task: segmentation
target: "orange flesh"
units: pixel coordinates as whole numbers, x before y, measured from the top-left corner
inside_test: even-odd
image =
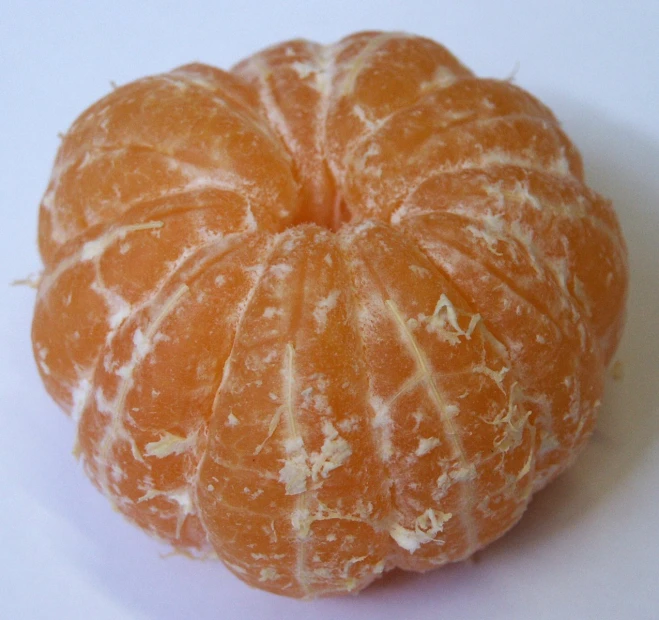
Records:
[[[360,590],[393,566],[422,571],[467,557],[514,526],[534,493],[566,468],[589,436],[602,393],[603,375],[620,339],[627,286],[627,253],[612,205],[584,185],[580,157],[545,106],[510,83],[476,78],[443,47],[426,39],[398,34],[360,33],[326,47],[304,41],[287,42],[254,55],[229,72],[195,64],[118,88],[83,114],[65,135],[40,212],[39,244],[45,266],[32,327],[35,355],[48,392],[77,422],[77,450],[92,481],[129,520],[180,550],[219,556],[237,576],[252,585],[291,597],[311,597]]]

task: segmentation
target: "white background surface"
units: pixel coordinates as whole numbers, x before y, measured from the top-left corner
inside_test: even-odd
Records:
[[[659,2],[554,1],[550,2],[436,2],[425,0],[399,2],[239,2],[47,2],[3,0],[0,9],[0,619],[204,619],[298,618],[423,619],[428,618],[659,619],[659,42]],[[632,278],[628,326],[619,357],[624,362],[624,380],[609,382],[597,432],[577,466],[534,500],[526,516],[516,530],[481,554],[478,562],[452,566],[423,576],[393,574],[357,597],[302,603],[248,589],[218,564],[160,557],[165,550],[121,519],[92,487],[71,455],[74,428],[43,391],[32,358],[29,335],[34,290],[7,284],[41,268],[35,245],[37,209],[58,143],[57,137],[85,107],[110,90],[110,80],[119,84],[197,59],[224,67],[268,44],[300,35],[327,43],[353,31],[368,28],[408,30],[440,40],[481,75],[506,78],[517,68],[516,81],[551,105],[583,153],[590,184],[614,200],[630,247]]]

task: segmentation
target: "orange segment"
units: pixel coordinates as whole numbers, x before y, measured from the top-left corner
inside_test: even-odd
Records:
[[[219,71],[208,74],[189,68],[182,68],[169,74],[146,78],[117,89],[85,112],[65,135],[56,160],[52,178],[42,204],[40,246],[46,262],[50,260],[55,249],[90,226],[102,222],[110,222],[130,208],[172,193],[210,188],[238,192],[249,201],[258,219],[267,217],[283,225],[294,216],[297,206],[297,185],[290,170],[290,158],[274,134],[249,106],[242,96],[244,88],[232,75]]]
[[[207,451],[199,481],[199,493],[205,521],[213,523],[211,540],[223,558],[226,553],[251,583],[258,584],[262,573],[306,597],[317,589],[337,591],[358,588],[363,580],[371,580],[374,566],[384,558],[387,541],[386,533],[373,531],[389,512],[389,489],[380,473],[367,410],[366,369],[361,362],[346,363],[346,357],[360,347],[349,294],[349,280],[332,234],[318,227],[296,227],[278,236],[260,272],[258,283],[246,300],[224,378],[217,395]],[[317,542],[316,524],[328,521],[327,536],[343,541],[344,553],[334,556],[335,569],[314,561]],[[274,519],[281,559],[273,562],[267,526]],[[346,539],[357,523],[367,524],[368,537],[348,543]],[[364,544],[372,560],[361,562],[358,578],[348,564],[351,558],[364,555]],[[248,526],[234,518],[244,508],[255,515],[256,523]],[[256,562],[249,556],[239,559],[243,548],[260,557]]]

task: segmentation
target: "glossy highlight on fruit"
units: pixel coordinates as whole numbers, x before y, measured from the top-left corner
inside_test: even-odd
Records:
[[[441,45],[418,36],[366,31],[326,46],[296,39],[261,51],[227,72],[196,63],[119,87],[82,114],[64,136],[40,210],[39,245],[45,268],[39,287],[32,331],[35,355],[46,389],[77,424],[76,451],[93,483],[130,521],[181,551],[220,558],[242,581],[293,598],[359,591],[392,567],[422,572],[469,556],[513,527],[535,493],[570,465],[593,429],[606,369],[620,340],[627,287],[627,252],[612,205],[585,185],[581,158],[547,107],[510,82],[477,78]]]

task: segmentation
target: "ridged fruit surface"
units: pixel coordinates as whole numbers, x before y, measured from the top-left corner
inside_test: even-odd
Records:
[[[217,556],[246,583],[287,596],[310,597],[359,590],[394,566],[421,572],[471,555],[516,524],[533,494],[572,463],[593,428],[607,367],[621,335],[627,284],[627,253],[612,205],[585,185],[580,157],[548,108],[510,82],[477,78],[441,45],[416,36],[368,31],[327,46],[295,40],[259,52],[227,72],[197,63],[119,87],[82,114],[64,137],[40,211],[39,244],[45,267],[38,294],[32,332],[35,354],[46,389],[77,424],[76,450],[93,482],[118,510],[146,531],[182,551]]]

